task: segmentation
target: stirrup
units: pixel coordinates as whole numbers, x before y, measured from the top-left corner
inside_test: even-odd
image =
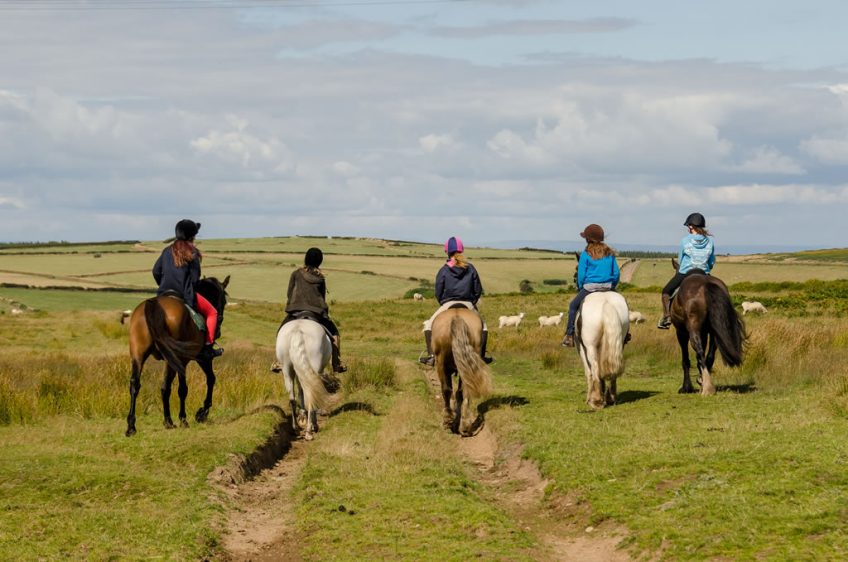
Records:
[[[490,364],[494,361],[493,357],[487,356],[482,356],[482,360],[483,360],[485,364]]]
[[[281,373],[283,369],[282,370],[282,365],[276,360],[274,360],[271,365],[269,371],[277,373]]]
[[[575,347],[574,337],[570,334],[566,334],[563,339],[561,343],[562,347]]]

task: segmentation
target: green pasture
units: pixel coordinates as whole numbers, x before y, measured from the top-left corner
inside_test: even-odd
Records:
[[[627,369],[619,382],[619,405],[592,413],[585,406],[585,380],[576,351],[560,347],[562,327],[539,328],[535,317],[566,311],[571,293],[516,293],[521,279],[571,278],[575,261],[568,258],[530,260],[479,258],[470,250],[487,288],[496,286],[480,305],[489,324],[495,394],[478,407],[503,450],[514,450],[535,464],[548,483],[538,513],[567,524],[569,536],[586,538],[585,528],[610,525],[624,532],[619,547],[635,558],[655,560],[840,560],[848,558],[848,471],[848,380],[844,366],[848,360],[848,291],[842,282],[740,285],[734,300],[757,298],[770,307],[767,316],[744,316],[749,337],[744,367],[732,370],[716,365],[717,396],[680,395],[680,356],[673,333],[654,328],[661,304],[656,293],[624,292],[631,309],[643,312],[648,322],[632,326],[633,341],[626,348]],[[207,253],[222,262],[203,267],[209,275],[231,275],[230,298],[238,304],[227,309],[221,342],[227,352],[215,362],[218,378],[210,422],[198,425],[191,417],[202,401],[205,380],[196,365],[189,366],[189,429],[162,429],[160,393],[162,363],[151,360],[143,373],[136,436],[125,439],[129,370],[126,326],[119,324],[119,312],[143,301],[145,293],[0,288],[0,559],[226,559],[220,541],[228,500],[207,475],[265,442],[288,407],[281,379],[268,371],[294,253],[268,254],[257,244],[246,253]],[[527,527],[504,499],[512,484],[494,490],[460,449],[460,439],[443,429],[434,390],[416,360],[423,347],[420,325],[436,304],[397,297],[435,273],[441,261],[437,251],[432,257],[326,256],[332,315],[341,328],[344,356],[349,365],[339,406],[321,421],[321,432],[305,447],[306,461],[290,497],[298,541],[291,552],[304,560],[421,559],[554,560],[542,529]],[[743,271],[739,282],[823,279],[832,265],[720,260],[715,273]],[[643,260],[636,275],[663,267],[662,275],[635,281],[637,286],[661,285],[671,276],[666,261]],[[497,316],[526,312],[520,327],[497,329]],[[10,315],[12,303],[26,305],[24,315]],[[130,286],[133,273],[111,275]],[[138,286],[154,287],[140,271]],[[176,414],[176,388],[170,404]],[[419,276],[410,267],[430,271]]]
[[[848,278],[848,271],[843,265],[826,264],[772,263],[761,261],[740,261],[719,257],[711,274],[720,278],[729,285],[742,282],[776,282],[787,281],[798,282],[816,279],[827,281]],[[639,260],[639,264],[631,283],[638,287],[663,286],[675,275],[670,260]]]

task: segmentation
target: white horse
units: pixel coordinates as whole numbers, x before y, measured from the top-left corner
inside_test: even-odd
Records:
[[[613,291],[590,293],[583,301],[576,324],[576,345],[583,363],[587,381],[587,404],[594,409],[601,409],[606,405],[613,405],[616,401],[616,379],[624,372],[624,359],[623,352],[624,340],[629,328],[629,313],[626,301],[622,295]]]
[[[321,374],[326,372],[329,367],[331,359],[331,343],[326,331],[320,324],[312,320],[298,319],[286,323],[278,332],[276,342],[276,357],[281,366],[292,412],[292,428],[296,433],[300,429],[298,422],[298,402],[308,417],[305,424],[304,440],[313,440],[313,433],[318,431],[317,418],[317,410],[331,407],[334,403],[333,395],[327,391],[322,381]],[[295,393],[296,389],[297,382],[297,398]]]

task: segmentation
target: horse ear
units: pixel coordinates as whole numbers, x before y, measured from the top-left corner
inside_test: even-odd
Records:
[[[227,287],[230,280],[230,275],[227,275],[223,282],[222,283],[222,287],[225,288]]]
[[[673,267],[676,271],[677,269],[678,271],[679,265],[676,258],[672,257],[671,260]]]

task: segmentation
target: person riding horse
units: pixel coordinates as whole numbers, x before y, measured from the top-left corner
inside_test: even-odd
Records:
[[[587,241],[586,249],[579,255],[576,281],[578,292],[569,305],[569,311],[565,334],[561,345],[567,347],[574,347],[575,320],[579,308],[586,296],[593,292],[615,290],[620,278],[620,272],[613,249],[604,243],[605,234],[603,228],[596,224],[590,224],[579,235]],[[625,344],[631,338],[628,332],[625,336]]]
[[[202,314],[206,323],[206,342],[201,352],[201,356],[211,359],[222,355],[224,350],[215,346],[215,340],[219,330],[219,316],[215,307],[205,298],[196,291],[196,286],[201,278],[201,267],[202,255],[193,243],[202,224],[184,218],[175,225],[175,240],[163,250],[153,267],[152,274],[158,286],[157,295],[161,295],[167,292],[180,296],[188,305]]]
[[[671,325],[671,299],[673,294],[680,286],[684,278],[692,274],[702,274],[709,275],[715,263],[715,253],[714,244],[710,234],[706,229],[706,222],[702,213],[694,212],[687,217],[684,223],[688,230],[688,234],[681,240],[678,258],[679,267],[676,273],[662,290],[663,315],[657,325],[658,329],[669,329]]]
[[[483,289],[478,272],[464,257],[464,247],[462,241],[457,237],[451,237],[445,243],[444,250],[448,257],[447,261],[438,271],[435,282],[435,297],[441,305],[430,318],[424,324],[424,333],[426,349],[426,356],[422,356],[418,361],[429,366],[434,366],[435,359],[432,349],[432,323],[439,314],[448,309],[461,306],[477,311],[476,305],[483,293]],[[488,335],[488,328],[483,320],[481,347],[481,356],[486,363],[491,363],[493,359],[486,356],[486,350]]]
[[[322,325],[331,334],[332,354],[332,367],[334,372],[341,373],[346,372],[347,368],[342,362],[340,356],[340,334],[337,327],[329,315],[329,308],[326,302],[326,278],[319,268],[323,261],[323,253],[319,248],[313,247],[307,250],[304,259],[304,265],[291,273],[287,293],[286,315],[279,328],[295,319],[311,319]],[[275,372],[281,371],[281,367],[276,360],[272,365],[271,370]]]

